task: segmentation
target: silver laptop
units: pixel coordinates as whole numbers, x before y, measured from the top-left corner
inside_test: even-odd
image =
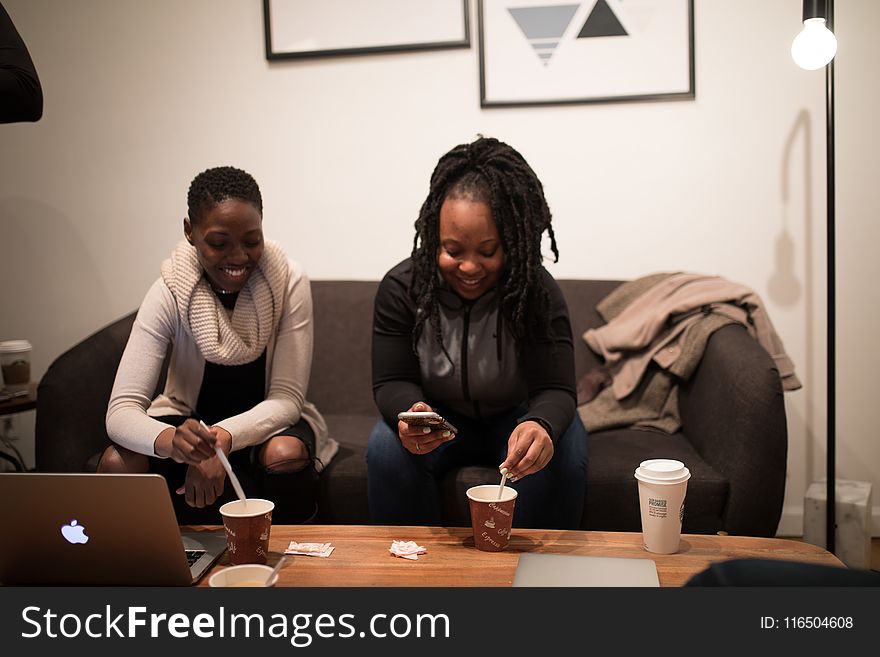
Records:
[[[227,542],[223,532],[197,532],[181,534],[165,480],[157,474],[1,473],[0,481],[0,584],[39,584],[187,586],[196,582],[224,551]]]
[[[524,553],[520,555],[513,582],[513,587],[660,587],[655,562],[650,559],[602,557],[537,553]]]

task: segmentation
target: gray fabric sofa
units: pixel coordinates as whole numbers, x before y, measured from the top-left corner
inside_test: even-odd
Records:
[[[743,328],[732,324],[713,333],[696,373],[680,387],[681,430],[675,434],[625,428],[601,431],[590,435],[588,476],[581,529],[640,531],[637,485],[632,473],[642,460],[661,457],[682,460],[691,470],[684,516],[684,532],[774,536],[781,513],[786,472],[787,434],[782,388],[771,358]],[[379,416],[372,399],[370,369],[371,321],[376,281],[312,281],[315,316],[315,350],[308,398],[317,405],[327,420],[331,435],[339,441],[341,450],[321,474],[318,509],[314,522],[330,524],[369,524],[365,454],[369,431]],[[36,469],[42,471],[87,471],[94,468],[96,454],[108,443],[103,419],[116,368],[134,319],[133,313],[93,334],[57,358],[39,383],[36,426]],[[594,308],[620,281],[561,280],[561,286],[570,307],[578,378],[600,363],[580,337],[586,329],[603,324]],[[465,489],[474,483],[498,483],[498,472],[490,467],[467,467],[451,472],[441,484],[445,526],[469,526]],[[181,524],[192,520],[178,507]]]

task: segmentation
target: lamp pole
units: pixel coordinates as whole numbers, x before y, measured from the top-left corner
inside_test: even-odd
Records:
[[[792,57],[799,66],[808,70],[817,70],[825,66],[826,82],[826,252],[827,273],[826,288],[827,293],[826,394],[827,428],[826,426],[826,547],[829,552],[835,553],[836,524],[835,520],[836,504],[835,447],[836,425],[836,290],[835,273],[836,269],[835,246],[835,189],[834,60],[838,44],[833,33],[833,0],[803,0],[803,16],[804,28],[794,39],[791,49]]]
[[[835,99],[834,74],[834,58],[826,65],[826,167],[827,261],[827,373],[826,393],[827,397],[826,464],[827,471],[826,476],[826,550],[835,554],[836,523],[835,519],[836,495],[835,455],[836,449],[836,287],[835,188],[835,140],[834,103]],[[833,33],[833,0],[827,0],[826,13],[826,25]]]

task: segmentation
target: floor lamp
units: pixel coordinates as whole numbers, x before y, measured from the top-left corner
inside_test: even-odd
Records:
[[[834,58],[837,48],[837,42],[833,32],[833,0],[803,0],[804,29],[794,38],[791,49],[793,59],[800,67],[810,70],[817,70],[825,66],[826,80],[826,111],[827,249],[827,384],[826,389],[827,419],[826,442],[827,446],[826,505],[826,550],[835,554],[835,536],[836,532],[835,511],[836,502],[835,497],[836,375],[835,357],[836,323],[835,284],[835,180],[834,109]]]

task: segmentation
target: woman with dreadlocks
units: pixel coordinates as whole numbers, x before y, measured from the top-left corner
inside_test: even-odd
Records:
[[[431,177],[430,190],[418,217],[412,255],[385,274],[375,299],[372,355],[374,397],[383,418],[372,430],[367,451],[369,503],[372,521],[378,524],[442,525],[438,485],[452,467],[477,464],[507,469],[517,493],[515,527],[577,528],[580,523],[585,486],[587,434],[577,415],[572,336],[566,304],[558,285],[542,265],[541,240],[546,231],[556,260],[558,252],[542,184],[519,152],[497,139],[481,137],[472,143],[459,145],[441,157]],[[446,417],[459,432],[413,426],[397,420],[399,411],[432,411]]]
[[[286,256],[279,245],[263,238],[261,193],[252,175],[233,167],[215,167],[199,173],[190,184],[182,239],[161,266],[161,272],[141,304],[117,372],[105,423],[112,443],[102,453],[96,469],[100,472],[156,472],[164,476],[179,499],[206,512],[184,511],[186,519],[220,524],[219,504],[235,497],[214,447],[223,449],[248,495],[275,501],[274,519],[287,523],[303,522],[315,514],[317,491],[316,463],[325,465],[337,450],[336,442],[328,438],[325,422],[315,407],[305,400],[312,358],[312,306],[309,280],[300,266]],[[163,393],[153,398],[168,347],[172,350]]]

